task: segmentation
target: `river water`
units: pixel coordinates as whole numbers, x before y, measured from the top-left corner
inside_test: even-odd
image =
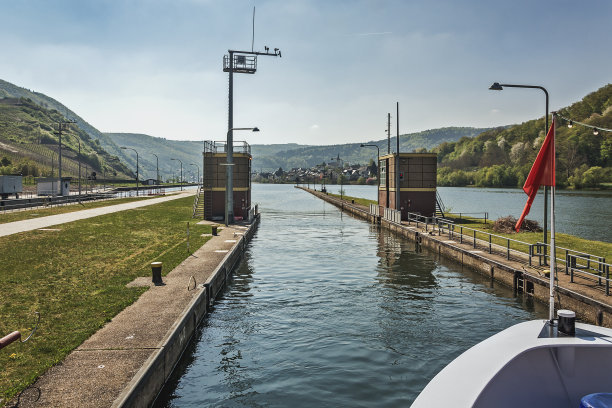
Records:
[[[429,253],[416,251],[414,243],[377,229],[366,222],[342,214],[334,207],[290,185],[253,185],[253,201],[259,203],[262,221],[230,286],[201,326],[196,336],[156,403],[157,407],[311,407],[408,406],[434,375],[457,355],[476,343],[511,325],[530,319],[546,317],[547,307],[515,295],[511,290],[492,284],[489,279]]]

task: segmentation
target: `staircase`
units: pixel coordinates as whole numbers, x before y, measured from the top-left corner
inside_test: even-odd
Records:
[[[198,186],[197,193],[194,198],[193,210],[193,214],[192,218],[196,218],[205,219],[205,202],[206,196],[210,196],[210,194],[205,194],[204,189],[200,186]]]
[[[446,212],[444,205],[438,192],[436,190],[436,203],[435,216],[437,217],[441,217],[441,218],[445,217],[445,210]]]

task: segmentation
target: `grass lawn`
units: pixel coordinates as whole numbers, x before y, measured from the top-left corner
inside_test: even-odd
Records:
[[[191,217],[193,196],[167,202],[59,225],[60,231],[33,231],[0,238],[0,330],[0,337],[19,329],[24,337],[28,335],[34,323],[36,310],[41,316],[38,332],[25,344],[13,343],[0,351],[0,406],[3,399],[8,400],[30,384],[50,367],[58,362],[127,306],[134,302],[148,288],[128,288],[124,286],[139,276],[150,276],[150,261],[163,261],[165,273],[170,271],[187,257],[186,238],[187,223],[190,222],[190,245],[192,249],[200,248],[209,238],[200,235],[211,232],[210,226],[197,225]]]
[[[84,202],[81,204],[76,203],[67,205],[48,207],[50,208],[41,207],[0,213],[0,224],[5,223],[48,216],[101,207],[120,204],[145,199],[158,198],[154,196],[146,197],[134,197],[122,198],[99,201]]]
[[[604,257],[609,264],[612,260],[612,243],[589,240],[566,234],[556,233],[556,246],[586,253],[602,257]],[[459,227],[462,226],[486,232],[530,244],[534,244],[538,242],[542,242],[543,233],[527,232],[513,233],[509,234],[497,233],[491,229],[493,222],[489,219],[485,225],[482,219],[477,219],[463,216],[461,220],[456,215],[450,215],[447,217],[456,221],[457,226],[455,231],[459,233]],[[348,201],[355,200],[355,204],[359,204],[370,207],[369,204],[377,204],[376,201],[356,197],[344,196],[344,199]],[[505,247],[508,244],[506,239],[493,237],[492,242]],[[527,246],[511,242],[511,248],[527,252]],[[488,240],[488,237],[477,232],[477,239]],[[557,253],[557,258],[564,258],[564,252]],[[464,228],[464,233],[471,236],[472,232]],[[329,195],[340,198],[339,194],[327,193]],[[548,240],[550,243],[550,233]]]

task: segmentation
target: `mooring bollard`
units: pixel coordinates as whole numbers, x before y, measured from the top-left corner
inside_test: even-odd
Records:
[[[151,263],[152,271],[152,282],[157,286],[163,285],[162,276],[161,277],[162,267],[162,262],[153,262]]]
[[[217,236],[218,235],[217,228],[218,230],[218,226],[214,225],[210,228],[212,228],[212,234],[213,236]]]

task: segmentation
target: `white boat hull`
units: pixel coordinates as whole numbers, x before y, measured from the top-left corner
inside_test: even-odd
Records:
[[[612,330],[595,326],[576,323],[576,337],[562,336],[542,336],[543,331],[548,332],[547,321],[536,320],[515,325],[487,339],[471,348],[455,359],[434,377],[413,403],[412,407],[524,407],[579,407],[582,396],[598,392],[612,392]]]

